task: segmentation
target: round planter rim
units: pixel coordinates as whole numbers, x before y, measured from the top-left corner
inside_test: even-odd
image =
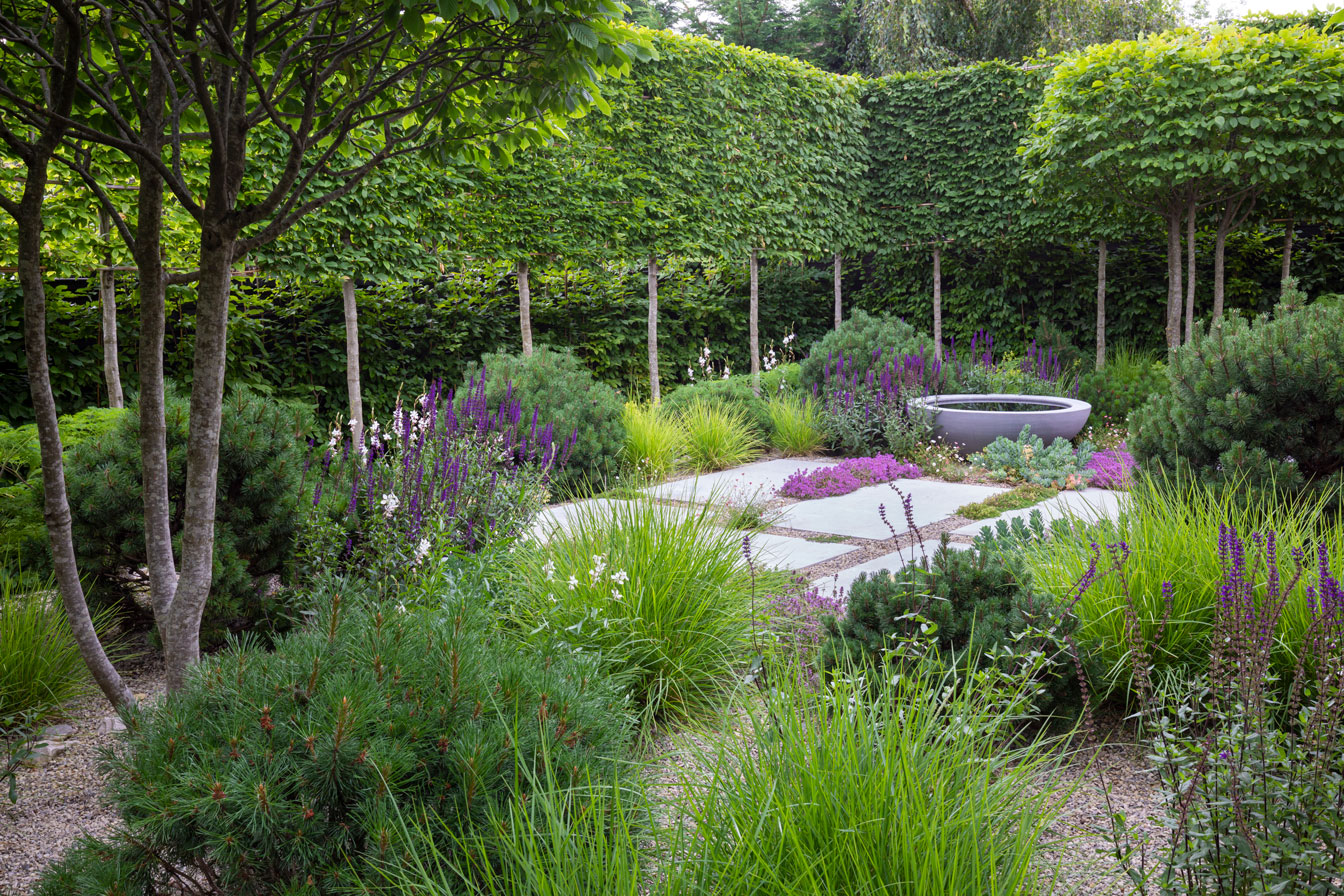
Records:
[[[1062,396],[1001,393],[957,393],[916,398],[911,402],[932,410],[974,414],[1048,415],[1069,413],[1092,408],[1089,402]],[[946,402],[991,402],[1050,405],[1050,409],[1016,410],[986,410],[949,406]]]

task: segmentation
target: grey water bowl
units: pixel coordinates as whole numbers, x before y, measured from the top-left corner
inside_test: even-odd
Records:
[[[953,443],[966,453],[979,451],[999,437],[1016,438],[1025,425],[1030,425],[1032,434],[1040,437],[1047,445],[1059,436],[1070,440],[1083,430],[1091,411],[1091,404],[1067,397],[995,393],[991,394],[954,394],[929,396],[912,401],[912,405],[923,407],[931,412],[935,436],[945,442]]]

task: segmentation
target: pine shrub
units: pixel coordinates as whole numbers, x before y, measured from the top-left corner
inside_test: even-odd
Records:
[[[746,377],[732,377],[726,380],[702,380],[679,387],[662,399],[663,410],[682,416],[694,405],[701,404],[740,415],[746,423],[757,441],[767,442],[773,433],[769,403],[761,396],[756,394],[751,387],[750,379]],[[763,382],[762,393],[766,395],[771,394]]]
[[[1033,595],[1026,572],[1019,559],[974,549],[954,550],[944,541],[933,554],[927,567],[919,564],[895,573],[886,571],[860,576],[851,587],[845,616],[827,622],[827,639],[823,646],[823,664],[833,668],[848,659],[864,663],[879,662],[896,637],[909,635],[926,623],[935,624],[939,649],[946,655],[955,657],[973,646],[978,649],[1000,645],[1025,628]]]
[[[1175,353],[1169,370],[1170,390],[1141,407],[1132,417],[1129,446],[1138,461],[1148,469],[1191,469],[1200,479],[1214,486],[1236,483],[1251,491],[1275,487],[1289,492],[1337,488],[1344,479],[1344,306],[1312,305],[1292,312],[1282,308],[1273,316],[1261,316],[1249,321],[1234,315],[1200,333]]]
[[[15,428],[0,423],[0,567],[4,568],[4,575],[21,575],[25,581],[37,581],[52,568],[43,511],[43,490],[40,453],[35,423]],[[122,409],[89,408],[76,413],[60,417],[58,423],[64,456],[68,457],[72,449],[109,431],[125,413]]]
[[[301,485],[305,453],[296,435],[305,425],[295,409],[240,387],[225,398],[222,417],[211,595],[201,624],[202,646],[217,646],[228,632],[282,627],[286,622],[276,578],[285,571],[302,519]],[[138,411],[132,408],[102,435],[71,449],[66,470],[76,545],[82,572],[97,578],[90,599],[103,606],[114,606],[128,618],[146,618],[136,596],[146,585],[146,558]],[[176,540],[183,527],[189,401],[171,388],[165,394],[171,530]]]
[[[483,368],[486,388],[485,396],[489,406],[497,406],[509,396],[520,402],[525,417],[536,411],[540,419],[552,424],[556,442],[563,442],[577,435],[565,466],[553,472],[552,483],[558,490],[572,489],[587,481],[598,483],[617,471],[625,437],[621,419],[625,403],[613,388],[596,380],[571,351],[541,346],[530,356],[497,353],[484,356],[480,365],[470,365],[459,393],[464,393]]]
[[[200,665],[185,688],[138,718],[111,764],[109,794],[122,820],[107,840],[81,845],[49,871],[38,893],[168,892],[164,885],[183,876],[201,884],[191,892],[230,894],[321,894],[382,884],[381,869],[399,863],[412,846],[403,840],[406,825],[432,813],[445,822],[437,833],[445,850],[513,801],[527,798],[529,783],[555,773],[561,786],[607,777],[631,730],[622,695],[595,671],[594,660],[567,652],[529,649],[499,636],[480,600],[452,593],[445,600],[432,584],[424,607],[351,610],[335,598],[325,616],[268,653],[237,644]]]
[[[932,340],[902,319],[888,316],[875,316],[856,309],[838,328],[829,332],[813,345],[807,358],[801,362],[800,385],[806,392],[822,388],[827,377],[827,367],[843,357],[847,373],[857,373],[862,380],[870,369],[878,368],[905,355],[918,355],[924,350],[931,351]]]
[[[1123,423],[1135,409],[1141,406],[1151,398],[1167,389],[1166,366],[1164,362],[1135,352],[1119,351],[1110,356],[1105,367],[1079,376],[1079,398],[1091,404],[1095,417],[1108,419]]]

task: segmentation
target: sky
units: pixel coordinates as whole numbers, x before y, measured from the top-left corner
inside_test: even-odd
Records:
[[[1330,8],[1339,6],[1338,0],[1207,0],[1203,5],[1212,13],[1217,14],[1221,9],[1225,8],[1234,15],[1255,12],[1291,13],[1309,11],[1314,8]],[[1196,4],[1190,0],[1182,0],[1188,15]]]

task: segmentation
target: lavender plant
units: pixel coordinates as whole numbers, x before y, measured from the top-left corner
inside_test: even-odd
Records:
[[[1153,882],[1162,894],[1341,893],[1341,871],[1344,867],[1344,589],[1332,573],[1328,551],[1322,544],[1316,555],[1315,583],[1306,586],[1309,620],[1290,674],[1275,671],[1276,629],[1307,566],[1303,551],[1293,550],[1290,570],[1281,569],[1276,533],[1253,534],[1247,543],[1234,528],[1222,527],[1218,547],[1223,572],[1213,626],[1208,674],[1196,694],[1173,707],[1153,685],[1153,645],[1139,644],[1131,652],[1144,722],[1154,734],[1154,753],[1162,784],[1169,835],[1162,866],[1152,874],[1132,863],[1133,851],[1121,816],[1116,831],[1116,856],[1129,861],[1131,874],[1145,892]],[[1118,544],[1115,572],[1122,573],[1128,549]],[[1130,600],[1129,629],[1142,630]]]
[[[822,384],[818,393],[824,409],[823,424],[830,448],[852,455],[870,455],[889,450],[899,456],[907,456],[917,443],[927,440],[933,431],[928,412],[910,406],[910,399],[941,390],[943,379],[942,362],[923,353],[895,355],[884,362],[881,350],[874,350],[869,358],[857,359],[843,355],[828,360],[822,369]]]
[[[310,561],[351,561],[399,566],[418,565],[438,543],[474,553],[495,539],[513,537],[523,532],[545,501],[550,475],[566,463],[575,435],[557,439],[552,424],[542,422],[536,409],[527,415],[511,391],[493,408],[486,396],[485,370],[457,397],[438,382],[406,408],[399,401],[386,428],[375,420],[366,430],[362,444],[353,445],[335,428],[320,457],[310,460],[308,475],[315,479],[312,492],[314,545],[309,545]]]

